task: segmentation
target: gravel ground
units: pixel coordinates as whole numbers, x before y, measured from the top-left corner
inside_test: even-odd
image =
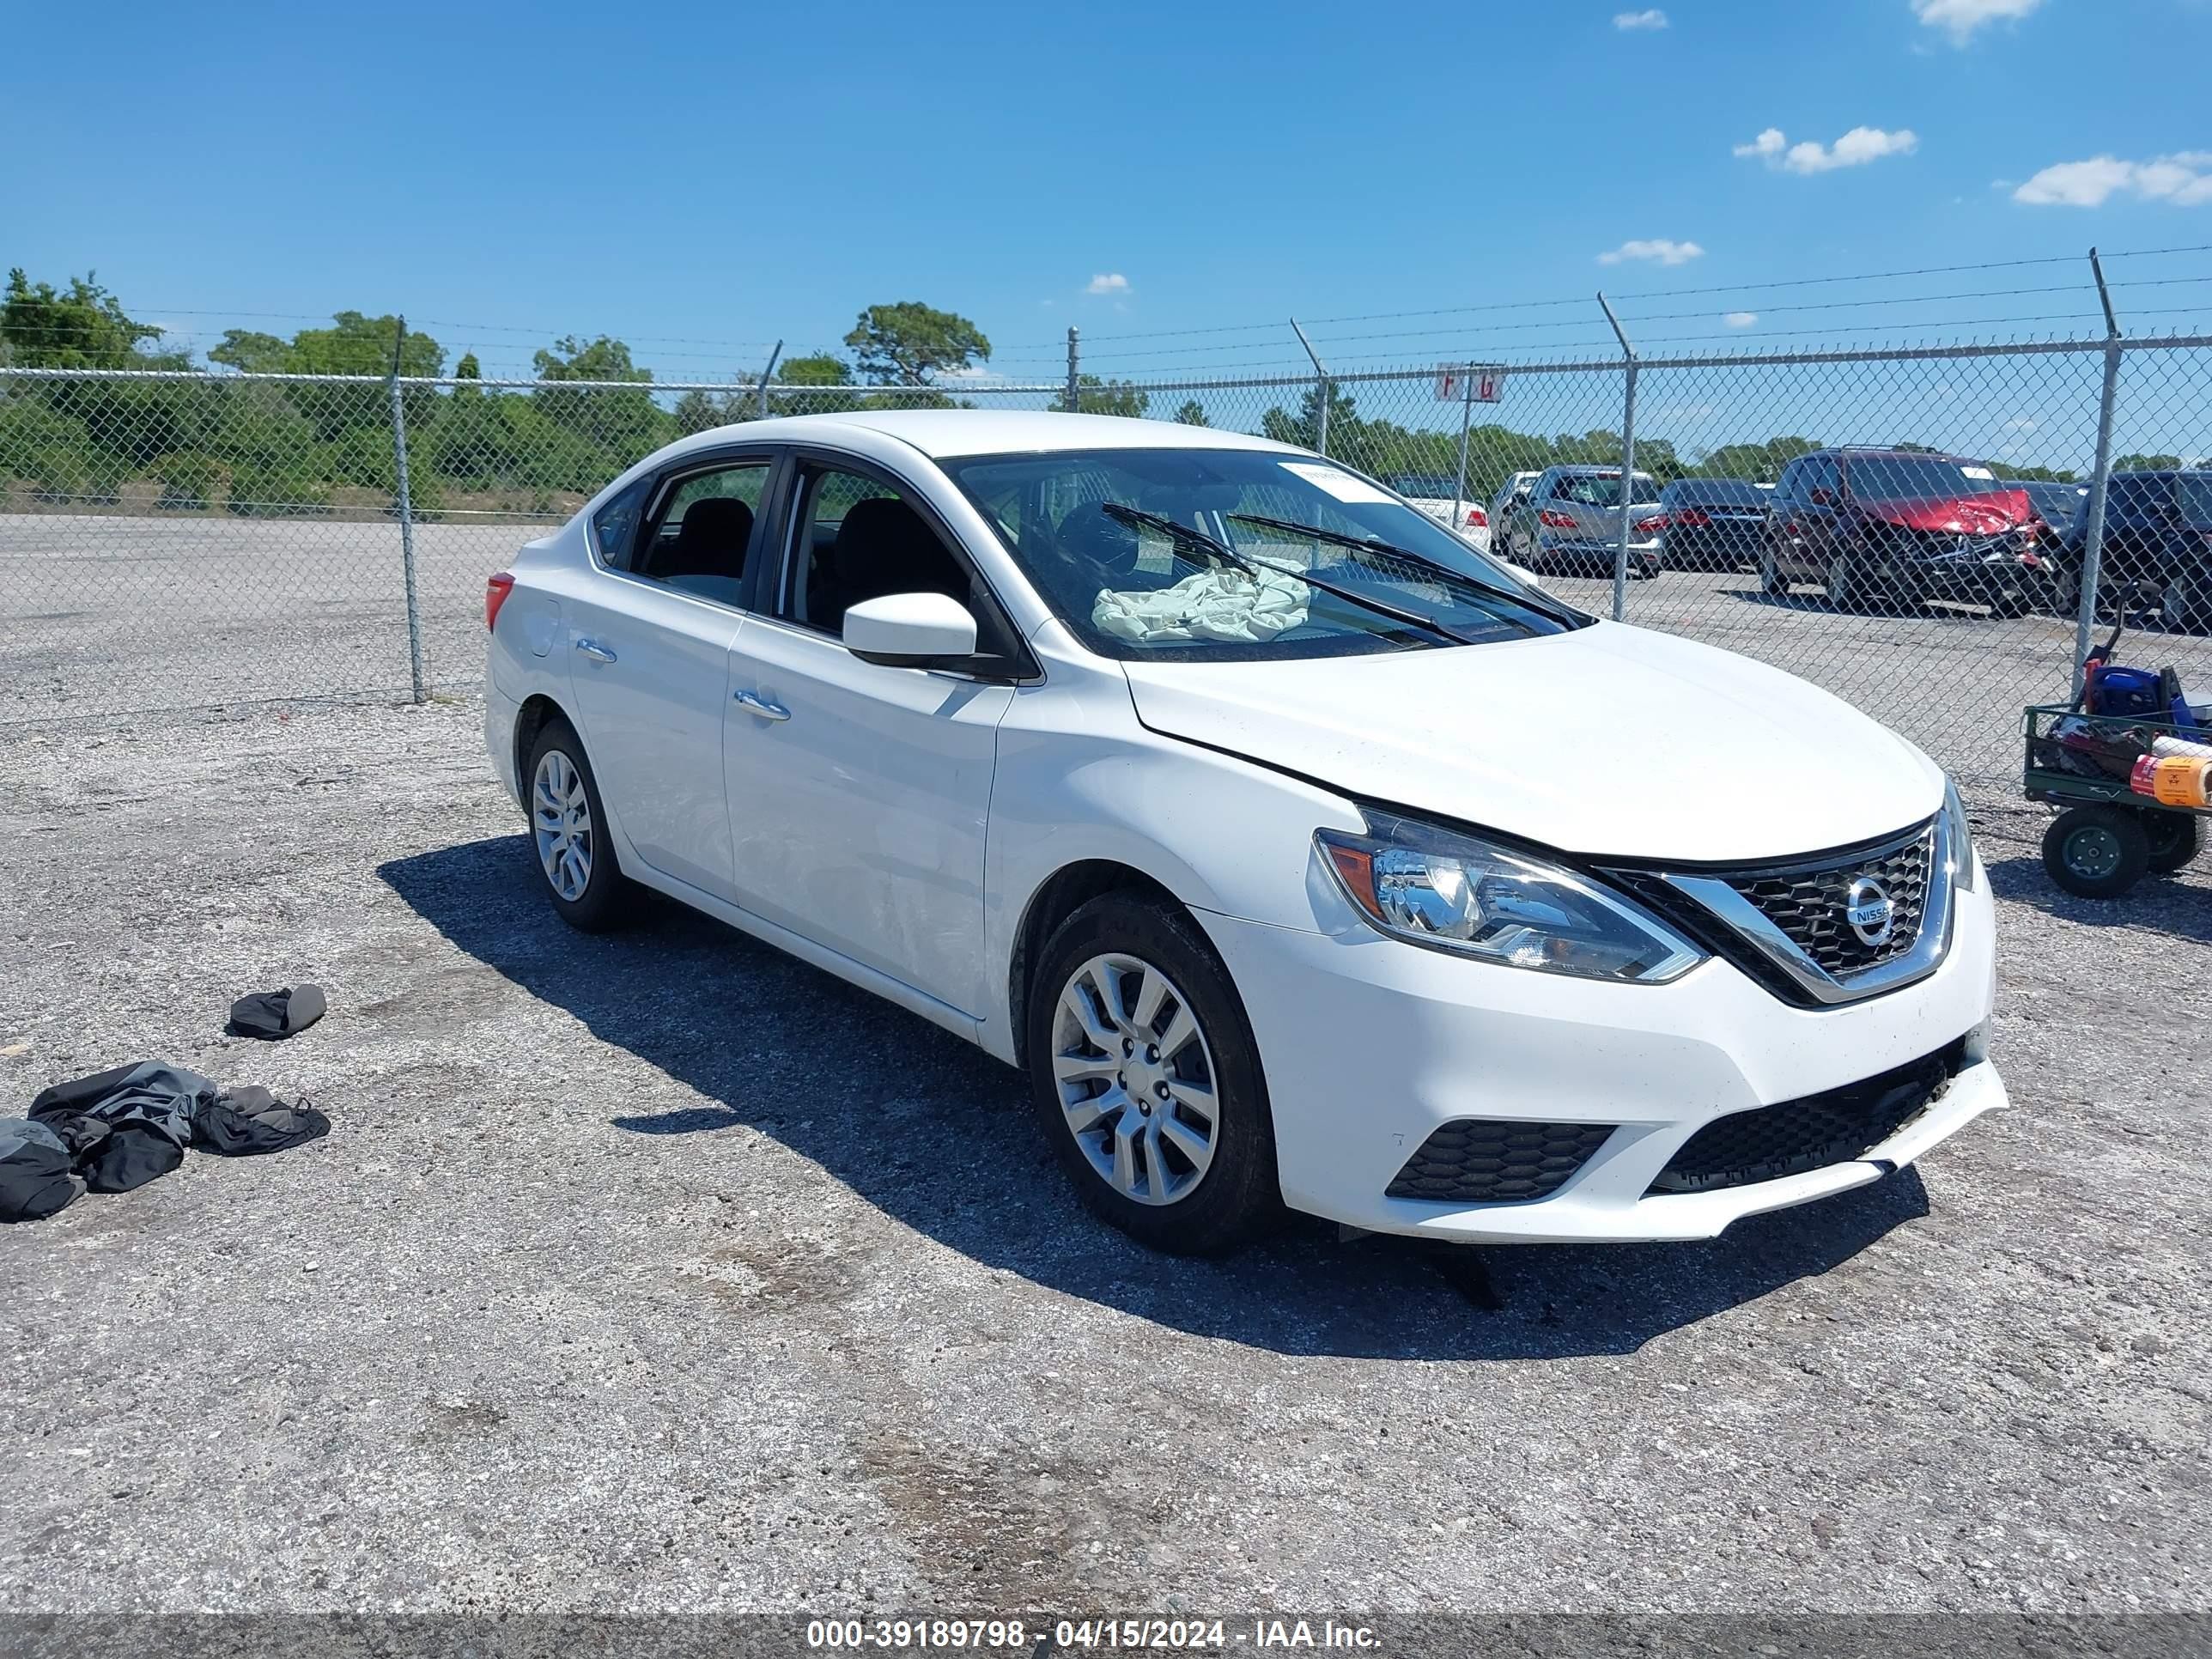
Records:
[[[1015,1076],[941,1032],[703,920],[664,907],[626,935],[582,939],[551,915],[465,701],[418,708],[317,706],[0,728],[0,1080],[20,1104],[51,1080],[153,1056],[319,1102],[335,1120],[327,1140],[259,1161],[191,1157],[177,1175],[0,1234],[0,1370],[11,1431],[0,1472],[0,1609],[1060,1609],[2113,1610],[2201,1608],[2208,1580],[2208,1137],[2201,1103],[2212,894],[2197,875],[2095,908],[2052,894],[2033,859],[2039,816],[1994,801],[1977,805],[2005,935],[1999,1042],[2017,1104],[1891,1181],[1689,1246],[1496,1252],[1487,1306],[1472,1256],[1302,1229],[1225,1263],[1152,1257],[1082,1214],[1022,1109]],[[308,978],[328,988],[330,1018],[288,1045],[252,1046],[216,1035],[234,995]]]

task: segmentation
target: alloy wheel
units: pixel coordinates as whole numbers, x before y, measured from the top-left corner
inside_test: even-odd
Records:
[[[532,785],[532,825],[538,856],[548,882],[562,899],[573,902],[580,898],[591,883],[593,848],[593,827],[588,797],[582,777],[570,758],[559,749],[549,749],[538,763]]]
[[[1187,997],[1160,969],[1132,955],[1111,952],[1090,958],[1071,975],[1059,995],[1053,1026],[1052,1063],[1055,1091],[1067,1127],[1092,1171],[1116,1192],[1138,1204],[1170,1206],[1197,1188],[1212,1163],[1220,1133],[1216,1071],[1211,1046]]]

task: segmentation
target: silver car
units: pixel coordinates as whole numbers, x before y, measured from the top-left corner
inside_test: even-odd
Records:
[[[1536,477],[1525,499],[1516,502],[1493,526],[1493,541],[1502,556],[1537,570],[1573,568],[1595,574],[1609,571],[1615,562],[1624,512],[1630,517],[1629,574],[1647,579],[1657,575],[1661,561],[1661,486],[1652,475],[1639,471],[1633,474],[1623,508],[1620,468],[1594,465],[1573,465],[1549,467]]]

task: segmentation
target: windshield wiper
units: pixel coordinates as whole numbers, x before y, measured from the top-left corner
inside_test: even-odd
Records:
[[[1425,630],[1457,645],[1476,642],[1434,619],[1315,577],[1295,568],[1248,557],[1205,532],[1167,517],[1119,503],[1103,501],[1100,510],[1120,521],[1153,529],[1184,546],[1194,548],[1257,579],[1263,571],[1286,576],[1367,611]]]
[[[1352,550],[1379,552],[1400,558],[1453,582],[1529,607],[1559,622],[1570,622],[1571,618],[1543,602],[1457,570],[1438,560],[1382,539],[1329,530],[1321,526],[1262,514],[1229,513],[1222,515],[1231,521],[1304,535]]]

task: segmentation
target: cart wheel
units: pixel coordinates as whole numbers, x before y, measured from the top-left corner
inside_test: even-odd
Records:
[[[2057,886],[2080,897],[2101,899],[2118,897],[2130,890],[2145,872],[2149,857],[2149,841],[2140,813],[2101,805],[2069,808],[2051,824],[2043,841],[2043,855],[2046,871]]]
[[[2172,811],[2147,811],[2141,814],[2147,842],[2148,870],[2161,874],[2175,872],[2195,859],[2201,848],[2200,821],[2193,815]]]

